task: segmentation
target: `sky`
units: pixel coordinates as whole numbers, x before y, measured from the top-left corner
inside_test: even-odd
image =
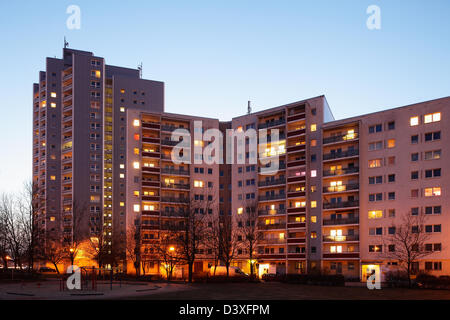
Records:
[[[208,1],[139,1],[135,0],[121,1],[18,1],[0,1],[0,35],[1,39],[0,62],[0,106],[2,110],[0,118],[0,192],[14,192],[20,189],[25,181],[31,179],[32,129],[32,84],[38,81],[38,72],[45,69],[45,57],[61,57],[64,35],[71,48],[90,51],[105,58],[107,64],[136,68],[139,63],[143,62],[143,78],[165,82],[165,107],[168,112],[190,114],[227,120],[246,113],[248,99],[252,101],[253,110],[257,111],[324,94],[336,119],[344,118],[443,97],[450,96],[450,0],[421,1],[381,0],[252,1],[248,0]],[[70,15],[66,11],[69,5],[78,5],[81,11],[81,29],[67,29],[66,22]],[[370,15],[366,11],[371,4],[380,7],[381,30],[368,30],[366,23]]]

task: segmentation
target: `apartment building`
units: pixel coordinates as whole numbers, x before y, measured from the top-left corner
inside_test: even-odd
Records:
[[[130,241],[130,231],[139,226],[140,258],[146,273],[162,273],[155,247],[166,229],[182,224],[192,199],[207,204],[202,213],[220,221],[232,220],[236,229],[245,226],[245,212],[254,210],[257,235],[252,260],[246,246],[238,248],[233,264],[248,273],[252,264],[256,273],[303,273],[318,270],[364,280],[372,271],[382,276],[399,266],[394,257],[395,245],[386,241],[403,222],[404,217],[424,216],[423,228],[428,236],[424,245],[428,253],[413,265],[414,270],[424,270],[437,274],[450,274],[448,223],[449,202],[446,193],[450,186],[447,170],[450,154],[447,127],[443,124],[449,121],[450,97],[335,121],[324,95],[237,117],[226,122],[204,117],[167,113],[164,109],[164,86],[162,82],[140,79],[139,70],[106,65],[104,59],[87,52],[64,48],[63,59],[48,58],[46,71],[39,74],[39,83],[33,86],[33,179],[38,187],[40,205],[37,217],[43,231],[43,239],[58,237],[71,245],[75,228],[83,231],[86,239],[98,233],[95,222],[99,218],[103,241],[115,256],[119,246],[121,268],[133,272],[133,264],[125,250]],[[224,148],[219,157],[224,162],[210,162],[195,153],[211,144],[203,136],[210,128],[221,133]],[[214,259],[210,247],[199,249],[194,272],[207,272]],[[181,155],[190,161],[175,164],[171,158],[179,139],[188,144]],[[176,270],[176,276],[185,276],[187,269],[183,265]],[[234,142],[228,146],[227,139],[231,134]]]
[[[162,82],[152,81],[140,79],[139,70],[111,66],[106,64],[104,59],[89,52],[63,48],[63,59],[46,58],[46,72],[39,72],[39,83],[33,84],[33,181],[37,189],[37,220],[39,225],[42,243],[50,239],[68,246],[87,241],[91,236],[105,232],[105,245],[112,245],[113,231],[122,232],[120,215],[113,217],[113,211],[119,212],[119,205],[125,194],[124,190],[125,186],[120,180],[121,169],[120,162],[125,162],[125,108],[160,112],[164,109],[164,87]],[[89,263],[89,258],[83,249],[78,250],[79,259],[85,258],[85,263]]]

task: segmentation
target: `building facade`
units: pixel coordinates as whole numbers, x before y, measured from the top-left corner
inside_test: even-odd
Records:
[[[230,121],[167,113],[164,109],[164,86],[162,82],[140,79],[139,70],[110,66],[91,53],[65,48],[62,59],[47,59],[47,70],[39,74],[39,83],[34,85],[33,110],[33,178],[39,194],[38,220],[44,232],[43,240],[56,236],[70,244],[74,242],[74,231],[84,230],[86,239],[100,233],[94,222],[99,221],[101,239],[112,256],[120,252],[122,268],[132,272],[133,262],[127,256],[127,245],[138,239],[140,260],[146,273],[162,273],[155,247],[165,230],[182,224],[193,200],[209,204],[198,212],[218,221],[232,220],[234,229],[246,228],[245,214],[254,212],[255,240],[251,255],[245,244],[237,249],[232,264],[249,273],[251,264],[257,273],[305,273],[317,270],[364,280],[372,271],[382,276],[398,268],[395,245],[387,241],[404,222],[405,217],[423,217],[421,226],[411,226],[424,231],[426,255],[414,262],[413,268],[437,274],[450,274],[450,258],[447,233],[450,205],[446,193],[450,186],[448,168],[450,153],[446,122],[449,118],[450,97],[341,120],[335,120],[324,96],[317,97],[237,117]],[[213,140],[203,138],[210,128],[221,135],[215,138],[221,142],[220,161],[209,161],[194,151],[202,152],[211,145]],[[214,250],[207,246],[198,250],[193,272],[207,272],[214,262]],[[187,161],[175,164],[171,155],[182,140],[186,145],[181,154]],[[139,237],[130,238],[130,231],[138,227]],[[180,265],[177,270],[179,276],[185,276],[186,268]]]

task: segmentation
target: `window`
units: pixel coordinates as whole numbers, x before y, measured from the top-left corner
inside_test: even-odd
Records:
[[[425,170],[425,178],[427,178],[440,177],[441,175],[441,170],[440,168],[438,169],[433,169]]]
[[[311,233],[311,238],[313,239],[317,238],[317,232],[313,231]]]
[[[438,132],[425,133],[425,142],[436,141],[436,140],[440,140],[441,136],[441,132],[440,131],[436,131]]]
[[[120,112],[123,112],[121,113],[125,112],[125,107],[120,107],[119,111],[120,109]]]
[[[313,139],[310,141],[310,146],[313,147],[317,146],[317,140]]]
[[[395,165],[395,160],[396,160],[395,156],[390,156],[392,157],[388,157],[388,165]]]
[[[133,122],[133,126],[135,127],[139,127],[140,125],[140,120],[138,119],[134,119]]]
[[[313,132],[315,132],[317,129],[317,125],[316,124],[312,124],[310,127],[310,131]]]
[[[241,207],[237,209],[237,214],[242,214],[243,212],[243,207]]]
[[[389,174],[388,177],[388,182],[393,183],[391,182],[395,182],[396,178],[395,174]]]
[[[316,177],[317,175],[317,171],[315,170],[311,170],[311,177]]]
[[[439,196],[441,195],[441,187],[433,187],[431,188],[425,188],[424,194],[426,196],[424,197]]]
[[[435,122],[439,122],[441,119],[441,113],[439,112],[431,114],[424,115],[424,122],[425,124]]]
[[[311,201],[311,205],[310,203],[311,208],[316,208],[317,206],[317,202],[315,201]]]
[[[382,176],[376,176],[372,177],[369,177],[369,184],[381,184],[382,182]]]
[[[431,160],[440,159],[441,155],[441,150],[436,150],[432,151],[429,151],[425,152],[424,160]]]
[[[395,217],[395,209],[389,209],[388,212],[388,216],[392,218],[393,217]]]
[[[415,189],[411,190],[411,197],[413,198],[417,198],[419,195],[419,191],[418,189]]]
[[[411,161],[414,162],[418,161],[419,159],[419,153],[412,153],[411,156]]]
[[[194,180],[194,187],[201,188],[203,188],[204,184],[204,182],[199,180]]]
[[[419,136],[417,135],[412,135],[411,138],[411,144],[417,144],[419,141]]]
[[[138,204],[134,204],[133,207],[133,211],[135,212],[139,212],[140,210],[140,205]]]
[[[418,207],[414,207],[412,208],[411,209],[411,215],[416,216],[419,214],[419,209]]]
[[[419,178],[419,174],[418,171],[414,171],[412,172],[411,173],[411,180],[417,180]]]
[[[381,160],[383,159],[372,159],[374,160],[369,160],[368,164],[369,168],[374,168],[381,167]]]
[[[381,132],[382,130],[382,125],[380,124],[376,124],[378,125],[369,126],[369,133]]]
[[[382,245],[369,245],[369,252],[382,252]]]
[[[140,163],[136,161],[134,162],[133,163],[133,168],[135,169],[139,169],[140,167]]]
[[[388,200],[395,200],[395,196],[396,198],[395,193],[396,192],[389,192],[388,195]]]
[[[415,117],[411,117],[410,120],[410,126],[415,126],[419,125],[419,117],[417,116],[413,116]]]
[[[395,121],[390,121],[392,122],[388,122],[388,130],[394,130],[395,128]]]
[[[372,202],[378,201],[382,201],[382,193],[378,193],[376,194],[369,194],[369,201]]]
[[[396,143],[396,140],[394,139],[390,139],[388,140],[387,141],[387,148],[394,148]]]
[[[368,214],[368,218],[371,219],[376,219],[381,218],[383,217],[383,213],[382,210],[372,210],[374,211],[369,211]]]
[[[380,150],[382,149],[382,141],[377,141],[379,142],[375,142],[369,143],[369,151]]]

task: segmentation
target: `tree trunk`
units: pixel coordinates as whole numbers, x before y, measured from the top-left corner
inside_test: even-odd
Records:
[[[412,263],[408,262],[407,272],[408,280],[408,286],[410,289],[412,285],[411,282],[411,264]]]
[[[227,278],[229,278],[229,268],[230,264],[228,260],[225,264],[226,264]]]
[[[58,275],[59,274],[60,274],[57,264],[58,263],[53,262],[53,264]]]
[[[191,283],[192,283],[193,277],[193,261],[190,261],[188,264],[188,282]]]

